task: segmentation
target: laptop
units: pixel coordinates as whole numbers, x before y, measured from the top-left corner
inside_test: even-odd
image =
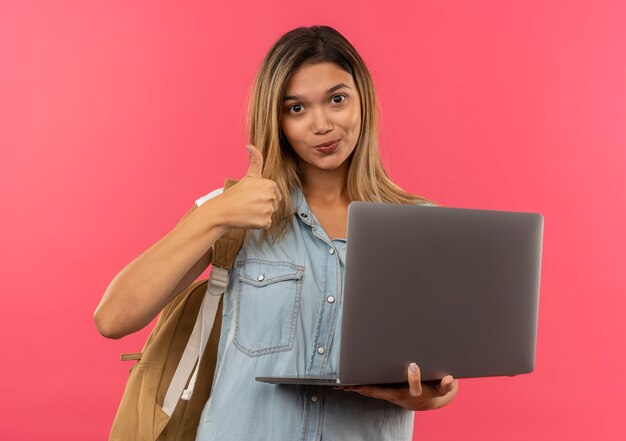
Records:
[[[419,364],[422,381],[437,381],[449,374],[456,378],[507,376],[531,373],[534,369],[543,235],[543,215],[534,213],[353,201],[349,206],[340,346],[338,375],[277,377],[255,377],[257,381],[282,384],[349,385],[407,383],[407,366],[412,362]]]

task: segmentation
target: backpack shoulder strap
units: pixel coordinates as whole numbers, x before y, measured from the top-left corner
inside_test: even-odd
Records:
[[[213,245],[214,249],[211,261],[213,265],[207,284],[207,288],[201,308],[196,320],[194,330],[185,350],[183,357],[188,354],[187,360],[181,363],[177,369],[174,378],[167,392],[164,405],[164,411],[172,413],[179,399],[188,400],[192,397],[199,369],[200,361],[203,357],[212,329],[215,323],[216,316],[221,315],[221,299],[229,282],[229,272],[242,245],[245,237],[246,229],[231,229],[217,240]],[[224,191],[239,181],[227,179],[224,185]],[[184,383],[191,372],[191,377],[188,386],[183,391]]]
[[[214,248],[211,261],[214,267],[216,266],[226,270],[230,270],[239,251],[244,242],[246,230],[244,229],[235,228],[230,230],[219,238],[214,244],[213,248]],[[224,186],[224,191],[239,181],[236,180],[226,179]]]

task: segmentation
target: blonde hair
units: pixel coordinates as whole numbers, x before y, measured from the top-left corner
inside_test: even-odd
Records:
[[[325,62],[331,62],[352,75],[360,95],[361,117],[360,136],[354,151],[348,160],[350,164],[347,179],[347,189],[350,200],[410,204],[432,203],[432,201],[405,191],[390,180],[383,166],[378,145],[378,102],[372,79],[364,62],[353,46],[336,30],[328,26],[312,26],[293,29],[280,37],[269,50],[258,69],[249,97],[247,121],[249,142],[259,148],[264,158],[262,177],[275,181],[283,197],[278,210],[273,214],[271,227],[263,232],[261,240],[267,240],[270,235],[273,244],[281,239],[291,225],[293,213],[289,196],[296,185],[301,186],[301,176],[299,172],[297,155],[287,141],[280,126],[283,99],[286,93],[287,85],[294,71],[300,67]]]

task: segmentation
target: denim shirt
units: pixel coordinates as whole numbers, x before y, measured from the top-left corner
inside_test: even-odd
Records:
[[[327,386],[279,385],[254,381],[256,376],[322,375],[337,374],[342,312],[343,280],[346,251],[346,238],[330,239],[310,209],[299,186],[291,195],[293,211],[292,228],[276,246],[258,245],[257,239],[263,230],[252,230],[235,259],[223,300],[223,317],[216,370],[211,395],[203,410],[195,441],[219,441],[242,440],[250,441],[339,440],[412,440],[414,413],[390,402]],[[221,193],[223,189],[218,189],[195,201],[197,205]]]

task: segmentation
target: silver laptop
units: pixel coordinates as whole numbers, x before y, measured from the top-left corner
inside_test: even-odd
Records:
[[[407,366],[415,361],[420,367],[422,381],[437,381],[449,374],[456,378],[507,376],[530,373],[534,370],[543,232],[543,216],[537,213],[514,212],[367,202],[358,202],[349,204],[342,322],[338,376],[312,377],[256,377],[257,381],[292,384],[343,385],[407,383]]]

